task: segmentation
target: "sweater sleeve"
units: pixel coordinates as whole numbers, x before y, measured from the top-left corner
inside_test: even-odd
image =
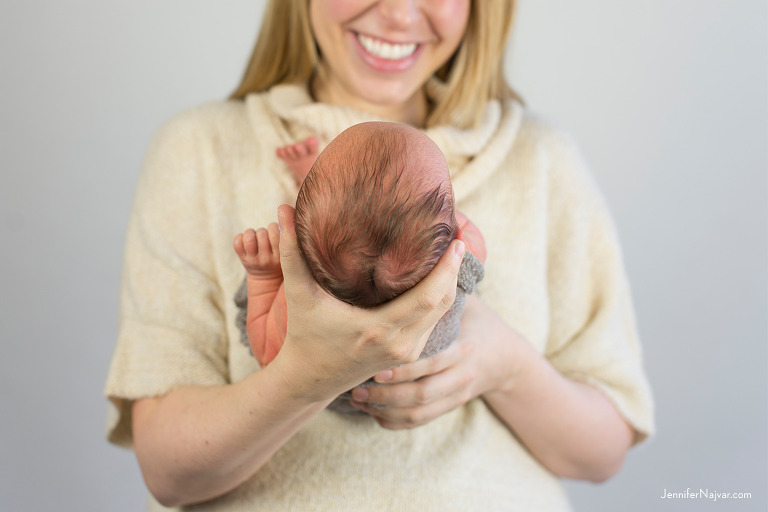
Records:
[[[213,156],[200,116],[193,111],[177,117],[161,129],[151,144],[138,184],[126,238],[120,306],[118,339],[104,391],[114,406],[108,415],[107,436],[111,442],[124,446],[132,445],[130,410],[133,400],[144,397],[159,396],[184,385],[216,385],[228,382],[226,339],[220,288],[217,283],[211,248],[211,225],[206,206],[206,177],[203,170],[210,167]]]
[[[548,261],[547,274],[551,314],[550,331],[545,354],[556,369],[569,378],[592,385],[603,393],[636,431],[636,443],[652,434],[654,427],[652,395],[642,365],[642,357],[629,286],[622,259],[618,238],[608,208],[575,144],[565,135],[555,134],[555,142],[549,151]]]

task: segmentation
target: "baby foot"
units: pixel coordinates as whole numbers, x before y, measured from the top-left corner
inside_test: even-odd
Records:
[[[233,242],[234,248],[247,272],[248,277],[265,278],[282,277],[280,264],[279,241],[280,236],[277,224],[271,223],[267,228],[249,229],[243,233],[236,236]]]
[[[309,172],[318,155],[318,140],[314,137],[310,137],[297,143],[276,148],[276,155],[285,162],[293,174],[298,184],[301,185]]]

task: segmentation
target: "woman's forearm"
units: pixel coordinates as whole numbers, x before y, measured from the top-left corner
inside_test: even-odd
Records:
[[[508,427],[513,431],[532,454],[546,467],[555,474],[562,477],[595,481],[603,481],[618,471],[633,440],[633,431],[605,396],[594,387],[565,378],[541,355],[529,345],[519,343],[514,355],[518,360],[516,376],[507,380],[508,385],[483,395],[487,404]]]
[[[161,503],[167,506],[193,503],[207,500],[228,492],[249,478],[288,440],[308,421],[324,408],[328,402],[312,402],[295,396],[276,374],[278,367],[271,365],[236,384],[212,387],[190,387],[180,388],[161,398],[144,399],[134,404],[133,426],[135,450],[148,488]]]

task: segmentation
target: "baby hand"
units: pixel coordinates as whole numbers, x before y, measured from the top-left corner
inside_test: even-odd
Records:
[[[279,242],[280,234],[276,223],[271,223],[267,228],[249,229],[235,237],[233,243],[235,251],[238,255],[249,277],[255,277],[259,278],[280,276],[282,273],[280,263]]]

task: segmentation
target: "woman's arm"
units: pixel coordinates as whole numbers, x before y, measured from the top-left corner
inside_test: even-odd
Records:
[[[135,451],[147,486],[158,501],[166,506],[175,506],[203,501],[224,494],[250,477],[287,441],[308,421],[331,401],[313,401],[290,392],[276,362],[233,385],[210,387],[185,387],[173,391],[163,397],[142,399],[134,402],[132,423]]]
[[[459,338],[453,346],[436,356],[379,373],[375,380],[396,385],[355,389],[352,397],[363,402],[358,406],[371,414],[386,428],[408,428],[426,423],[475,397],[482,396],[488,405],[543,465],[559,477],[603,481],[618,471],[633,440],[633,431],[603,394],[590,386],[565,378],[525,340],[475,296],[468,296]],[[385,404],[384,409],[370,404]]]
[[[138,400],[133,406],[134,446],[147,486],[160,502],[166,505],[189,504],[213,498],[234,488],[252,475],[289,439],[336,396],[386,368],[416,360],[435,324],[453,302],[459,265],[463,254],[463,243],[455,242],[425,279],[400,297],[377,308],[359,309],[334,299],[318,286],[303,263],[296,244],[292,209],[284,205],[279,211],[281,229],[280,250],[288,310],[288,325],[284,346],[271,364],[236,384],[212,387],[186,387],[177,389],[162,397]]]
[[[528,450],[549,470],[560,477],[596,481],[604,481],[618,472],[634,439],[634,431],[621,416],[611,402],[596,388],[564,377],[551,364],[517,333],[503,322],[497,315],[478,300],[486,325],[493,325],[493,334],[513,341],[501,360],[507,361],[511,369],[495,388],[482,394],[487,404],[497,415],[521,440]]]

